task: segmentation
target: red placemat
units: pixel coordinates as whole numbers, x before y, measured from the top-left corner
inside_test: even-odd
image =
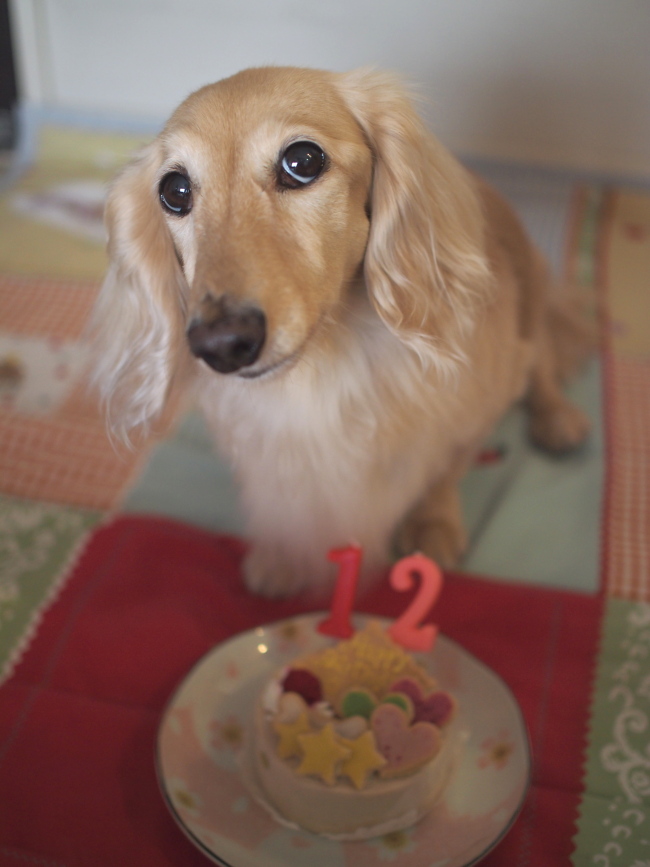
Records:
[[[189,669],[210,647],[236,633],[310,609],[306,600],[270,601],[248,595],[239,578],[243,544],[164,519],[120,518],[95,533],[58,601],[51,607],[32,646],[0,693],[0,864],[40,863],[60,867],[204,865],[208,862],[177,829],[157,789],[153,759],[158,719],[167,700]],[[601,612],[601,598],[450,575],[434,615],[442,630],[500,674],[517,696],[529,728],[534,758],[533,787],[516,826],[484,862],[492,867],[568,864],[579,796],[589,699]],[[384,583],[358,600],[356,610],[393,617],[407,602]]]

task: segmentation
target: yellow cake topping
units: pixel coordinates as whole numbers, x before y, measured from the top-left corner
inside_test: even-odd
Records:
[[[363,630],[357,632],[352,638],[297,660],[292,665],[297,668],[306,668],[320,679],[324,698],[333,703],[349,690],[362,685],[381,699],[393,683],[401,678],[413,678],[425,691],[430,691],[435,687],[435,683],[407,652],[394,643],[383,627],[378,623],[371,620]]]

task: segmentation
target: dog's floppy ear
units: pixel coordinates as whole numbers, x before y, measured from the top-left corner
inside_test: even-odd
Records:
[[[137,427],[147,429],[149,423],[159,415],[165,404],[173,374],[183,347],[185,282],[158,199],[159,143],[155,141],[144,149],[119,175],[109,190],[105,214],[108,236],[109,267],[89,327],[89,340],[94,359],[92,378],[102,397],[110,428],[117,436],[128,441],[130,430]]]
[[[478,307],[489,283],[489,271],[484,252],[484,225],[480,202],[469,174],[426,129],[404,87],[394,76],[372,70],[362,69],[337,76],[338,89],[363,131],[374,156],[370,235],[365,260],[366,285],[378,313],[388,327],[415,350],[425,364],[434,364],[443,371],[452,371],[463,355],[458,341],[472,329]]]

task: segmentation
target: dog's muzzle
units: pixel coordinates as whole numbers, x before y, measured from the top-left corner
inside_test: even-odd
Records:
[[[266,318],[264,312],[253,304],[225,295],[217,299],[210,297],[203,300],[202,307],[202,314],[191,322],[187,330],[187,338],[192,354],[206,362],[211,368],[220,373],[232,373],[252,364],[258,359],[265,341],[266,333]]]

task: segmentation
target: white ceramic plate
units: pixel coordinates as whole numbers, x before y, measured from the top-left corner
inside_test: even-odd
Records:
[[[314,629],[325,613],[301,616],[252,630],[215,647],[191,671],[179,687],[163,715],[158,737],[157,764],[160,786],[170,810],[184,832],[215,863],[229,867],[384,867],[389,860],[393,867],[466,867],[484,857],[508,831],[522,805],[530,779],[530,755],[527,735],[521,712],[510,690],[498,676],[455,643],[440,634],[431,653],[416,654],[419,662],[459,701],[460,722],[471,732],[459,769],[434,811],[413,828],[364,841],[339,842],[281,826],[253,799],[241,775],[239,753],[247,748],[255,701],[268,676],[297,655],[320,649],[332,641]],[[354,624],[359,629],[369,618],[357,615]]]

